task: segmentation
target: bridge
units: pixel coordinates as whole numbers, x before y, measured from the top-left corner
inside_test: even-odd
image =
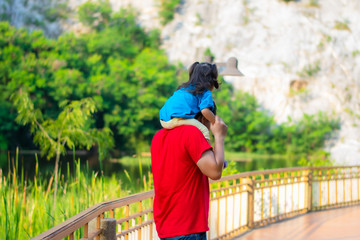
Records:
[[[217,181],[212,181],[210,185],[210,203],[208,239],[258,239],[261,234],[267,234],[271,231],[284,231],[286,223],[296,220],[331,212],[323,210],[360,204],[360,166],[343,166],[341,167],[309,167],[289,168],[247,172],[223,177]],[[143,239],[147,240],[158,239],[153,218],[152,209],[154,191],[147,191],[122,198],[97,204],[34,238],[34,240],[47,239],[80,239],[84,240],[93,239],[120,239],[125,240],[134,239]],[[303,236],[318,223],[311,223],[304,225]],[[360,213],[359,206],[353,207]],[[290,239],[309,239],[294,237]],[[335,209],[337,210],[345,210],[350,208]],[[264,239],[271,239],[266,237],[260,237]],[[345,221],[339,223],[345,225]],[[289,235],[284,239],[289,239]]]
[[[238,237],[234,238],[234,240],[259,240],[263,239],[270,240],[310,240],[333,239],[351,239],[355,240],[360,239],[360,223],[359,219],[360,213],[360,205],[351,207],[333,209],[329,210],[312,212],[273,224],[267,225],[266,227],[254,229],[242,234]]]

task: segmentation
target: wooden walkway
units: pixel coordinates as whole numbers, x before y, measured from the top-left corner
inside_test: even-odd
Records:
[[[270,225],[252,230],[234,239],[241,240],[309,240],[347,240],[360,239],[360,206],[354,206],[352,207],[348,207],[330,210],[315,212],[310,213],[276,223],[270,224]]]

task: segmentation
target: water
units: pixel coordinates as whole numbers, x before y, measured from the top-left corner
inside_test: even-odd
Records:
[[[270,156],[267,158],[253,158],[252,160],[248,161],[236,161],[236,169],[240,172],[245,172],[259,170],[275,169],[279,168],[283,168],[296,167],[300,166],[297,159],[283,158],[273,158]]]
[[[64,156],[61,156],[59,166],[61,173],[66,175],[68,166],[70,169],[70,173],[75,173],[75,162],[80,161],[82,171],[85,171],[88,166],[90,171],[98,172],[98,176],[102,174],[106,177],[114,175],[119,178],[122,182],[132,185],[136,185],[142,184],[144,174],[148,178],[148,174],[151,170],[151,161],[149,157],[140,159],[140,163],[138,157],[128,157],[121,159],[113,159],[102,162],[101,166],[97,155],[90,152],[83,152],[79,151],[75,155],[70,152]],[[24,177],[27,179],[33,179],[36,167],[36,160],[35,153],[28,151],[19,152],[18,163],[16,163],[16,152],[4,153],[5,152],[0,153],[0,168],[5,176],[8,172],[9,164],[11,169],[13,169],[14,165],[18,164],[19,174],[24,170]],[[49,161],[38,154],[39,172],[41,177],[50,178],[54,170],[55,162],[54,158]],[[125,171],[127,172],[130,178],[126,176]],[[9,155],[10,157],[10,163],[9,160]]]
[[[148,180],[148,176],[151,171],[151,160],[149,156],[143,157],[127,157],[120,159],[112,159],[102,162],[102,168],[96,154],[80,152],[74,155],[71,153],[61,157],[60,164],[61,173],[66,173],[68,165],[70,167],[70,171],[74,173],[74,159],[81,162],[83,171],[88,164],[90,171],[101,173],[108,177],[114,175],[127,184],[142,184],[144,174]],[[268,156],[252,154],[249,156],[236,153],[230,153],[225,155],[227,161],[233,161],[232,168],[230,170],[230,174],[259,170],[294,167],[299,166],[297,159],[292,158],[287,158],[283,156]],[[19,165],[18,169],[24,169],[25,178],[32,179],[35,173],[36,160],[34,153],[19,153]],[[49,161],[44,158],[39,157],[39,172],[44,177],[49,177],[53,173],[54,165],[54,160]],[[0,156],[1,163],[0,168],[7,174],[9,162],[8,159],[8,154],[2,153]],[[11,167],[14,161],[15,164],[15,153],[10,153]],[[125,170],[128,174],[128,177],[125,172]]]

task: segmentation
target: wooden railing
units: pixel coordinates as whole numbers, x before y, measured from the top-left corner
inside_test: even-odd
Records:
[[[227,239],[238,235],[250,229],[311,211],[344,206],[360,203],[360,166],[348,166],[344,167],[311,167],[278,169],[261,171],[246,172],[224,177],[217,181],[212,181],[210,185],[211,190],[208,239]],[[154,195],[154,191],[148,191],[123,198],[98,204],[84,211],[34,238],[35,240],[42,239],[87,239],[158,239],[152,213],[152,206]]]

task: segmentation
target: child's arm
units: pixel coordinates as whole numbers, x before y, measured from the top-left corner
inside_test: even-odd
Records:
[[[202,115],[212,124],[216,123],[215,122],[215,116],[209,108],[205,108],[201,110]]]

